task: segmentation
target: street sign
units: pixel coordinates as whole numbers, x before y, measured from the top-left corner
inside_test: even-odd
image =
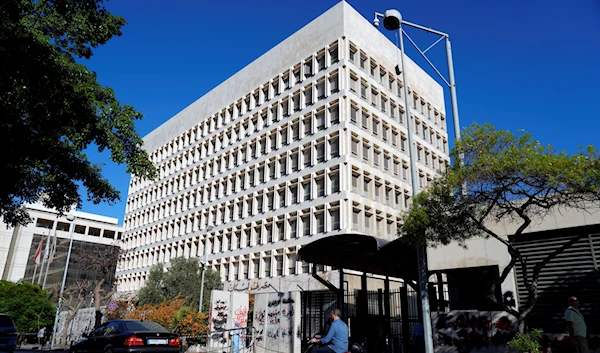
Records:
[[[108,310],[111,312],[115,310],[117,306],[117,303],[113,300],[111,300],[108,304]]]

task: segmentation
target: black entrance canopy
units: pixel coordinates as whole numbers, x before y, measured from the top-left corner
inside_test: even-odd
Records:
[[[323,237],[305,245],[299,251],[299,257],[302,261],[334,267],[399,278],[410,281],[417,281],[417,254],[416,249],[406,244],[399,239],[389,241],[368,235],[353,233],[349,233]]]

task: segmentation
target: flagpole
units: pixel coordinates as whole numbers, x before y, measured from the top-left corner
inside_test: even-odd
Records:
[[[52,256],[52,252],[53,250],[48,247],[47,252],[47,257],[46,255],[47,262],[46,269],[42,286],[42,291],[45,287],[46,283],[51,260],[50,256]],[[53,225],[53,233],[54,231],[53,241],[54,247],[56,244],[57,231],[58,217],[59,217],[57,214],[57,218]],[[51,236],[49,234],[49,238],[48,244],[50,244],[50,240]]]
[[[45,261],[45,254],[42,258],[42,259],[40,267],[40,271],[39,276],[37,282],[38,285],[41,285],[42,278],[44,265]],[[48,235],[46,247],[46,251],[49,244],[50,232]],[[45,234],[42,234],[42,245],[43,243],[43,242]],[[42,256],[42,254],[39,255]],[[43,249],[42,250],[43,252]]]
[[[35,280],[35,278],[37,271],[38,264],[34,261],[35,265],[34,263],[34,272],[32,278],[31,284],[34,284]]]

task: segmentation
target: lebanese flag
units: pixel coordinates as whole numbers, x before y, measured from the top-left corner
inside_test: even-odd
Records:
[[[42,248],[43,237],[41,241],[40,239],[40,242],[37,248],[36,252],[34,256],[34,261],[36,265],[37,268],[40,264]]]

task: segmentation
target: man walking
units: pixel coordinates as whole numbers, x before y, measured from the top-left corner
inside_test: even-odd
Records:
[[[340,319],[341,315],[341,312],[338,308],[331,311],[331,316],[332,323],[326,336],[320,339],[314,338],[309,341],[311,343],[318,343],[325,344],[325,346],[312,348],[312,353],[343,353],[348,351],[348,326]]]
[[[571,343],[575,345],[576,351],[578,353],[589,353],[589,350],[587,338],[587,328],[583,316],[578,309],[579,307],[579,302],[577,297],[573,296],[568,299],[569,306],[565,312],[564,317],[567,322]]]
[[[38,333],[38,344],[39,344],[43,347],[45,339],[45,332],[46,328],[45,326],[41,328]]]

